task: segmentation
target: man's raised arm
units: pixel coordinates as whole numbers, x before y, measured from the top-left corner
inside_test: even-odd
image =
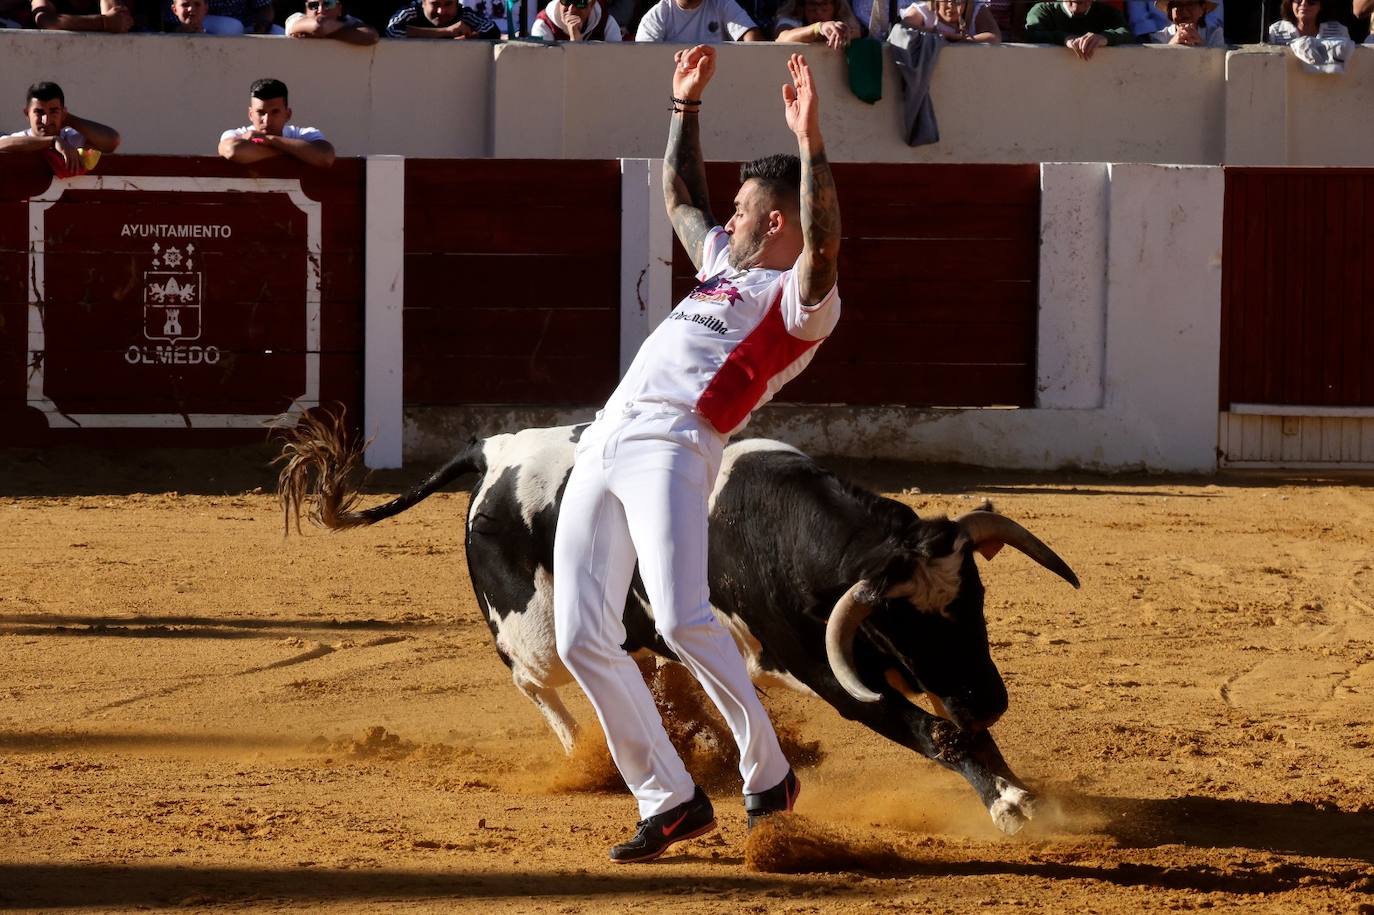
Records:
[[[672,83],[673,111],[663,172],[663,185],[667,214],[680,241],[696,268],[700,269],[703,259],[703,239],[717,223],[710,210],[704,161],[701,149],[698,117],[702,92],[714,73],[715,49],[705,44],[677,52]]]
[[[803,305],[815,305],[822,301],[836,283],[841,232],[838,200],[819,125],[819,107],[809,67],[801,54],[793,54],[787,62],[793,85],[783,84],[783,94],[787,124],[798,139],[801,164],[801,224],[803,235],[803,250],[798,262],[799,291]]]

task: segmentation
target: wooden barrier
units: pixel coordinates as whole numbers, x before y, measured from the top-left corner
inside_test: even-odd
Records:
[[[617,161],[450,160],[406,160],[404,353],[404,399],[407,406],[471,404],[584,405],[602,403],[616,385],[619,312],[620,177]]]
[[[840,288],[845,313],[834,335],[820,349],[811,367],[783,390],[779,400],[802,403],[891,404],[914,406],[1033,405],[1034,399],[1040,192],[1038,166],[835,164],[833,168],[842,210]],[[713,163],[707,167],[714,215],[724,223],[733,211],[732,198],[739,185],[738,163]],[[673,297],[685,295],[694,281],[691,264],[679,245],[674,246]]]
[[[1227,168],[1223,244],[1222,326],[1220,410],[1229,410],[1233,404],[1333,407],[1374,407],[1374,280],[1367,278],[1367,242],[1374,229],[1374,169],[1305,170],[1301,169]]]
[[[39,157],[9,157],[0,173],[0,404],[7,443],[69,438],[193,443],[262,436],[260,424],[276,414],[340,400],[361,418],[364,164],[347,159],[324,171],[281,162],[247,169],[217,159],[110,156],[93,176],[55,182]],[[592,406],[601,403],[616,384],[621,311],[621,175],[617,161],[407,160],[404,166],[403,404],[407,407],[486,405]],[[1036,166],[837,165],[845,232],[841,271],[845,318],[810,370],[784,391],[793,402],[967,406],[1033,404],[1039,191]],[[728,219],[738,167],[721,163],[709,167],[717,217]],[[693,281],[680,249],[674,267],[675,301]]]
[[[264,423],[277,414],[335,401],[357,408],[361,394],[362,163],[343,159],[326,171],[281,162],[245,169],[217,158],[105,157],[94,176],[52,181],[40,158],[8,156],[0,187],[0,406],[6,417],[2,441],[12,444],[69,440],[189,444],[262,439]]]

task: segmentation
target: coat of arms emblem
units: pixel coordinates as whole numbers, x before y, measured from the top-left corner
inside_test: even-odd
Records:
[[[187,244],[184,251],[174,246],[164,248],[154,243],[152,269],[144,272],[144,337],[153,341],[165,341],[170,344],[199,339],[202,328],[203,276],[194,269],[195,245]]]

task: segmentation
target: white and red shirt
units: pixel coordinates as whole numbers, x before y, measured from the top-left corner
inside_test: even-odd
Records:
[[[737,272],[728,266],[728,235],[718,226],[708,234],[703,244],[704,258],[697,285],[650,335],[608,402],[606,413],[646,406],[664,406],[699,415],[724,437],[742,429],[755,409],[771,400],[779,389],[806,368],[820,343],[832,332],[840,316],[840,298],[834,286],[817,305],[802,305],[795,267],[786,271],[759,267]]]

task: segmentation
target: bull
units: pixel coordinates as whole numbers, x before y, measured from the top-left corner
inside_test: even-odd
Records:
[[[756,438],[728,445],[712,492],[709,519],[709,576],[712,608],[737,641],[756,684],[778,683],[819,696],[844,716],[963,775],[1003,832],[1014,835],[1035,813],[1036,797],[1009,767],[988,730],[1008,708],[1007,690],[989,651],[982,584],[973,554],[991,558],[1003,545],[1012,546],[1078,588],[1078,577],[1060,557],[1025,528],[986,507],[955,518],[921,518],[908,506],[844,482],[790,445]],[[475,440],[420,484],[390,501],[360,511],[353,483],[362,453],[348,445],[342,424],[307,417],[286,437],[278,489],[289,528],[309,502],[311,520],[331,530],[371,524],[402,512],[464,474],[476,473],[467,516],[466,551],[470,579],[501,658],[510,669],[515,685],[541,712],[566,752],[571,752],[579,730],[556,691],[573,680],[556,652],[553,610],[553,546],[561,495],[573,465],[575,445],[585,426],[531,429]],[[653,615],[637,572],[624,608],[625,649],[677,660],[655,629]],[[932,715],[916,703],[923,692],[939,715]]]

